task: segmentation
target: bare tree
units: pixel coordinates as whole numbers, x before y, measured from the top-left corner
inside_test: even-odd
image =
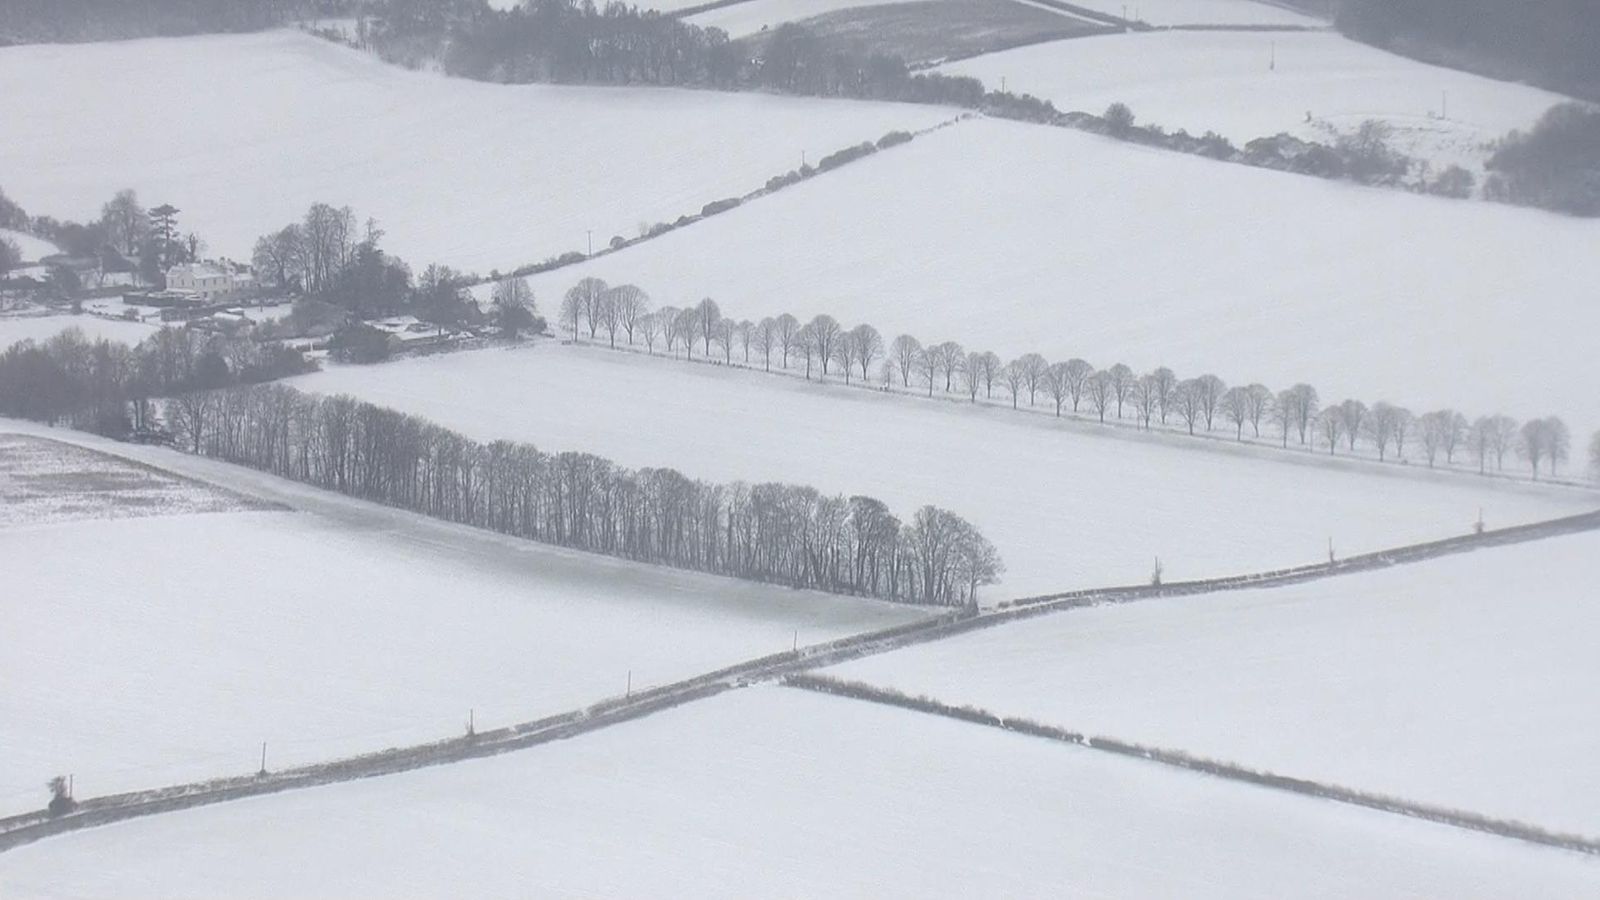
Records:
[[[889,352],[890,362],[900,372],[902,387],[908,387],[911,374],[918,366],[918,362],[923,352],[922,346],[916,338],[908,334],[902,334],[895,338]]]
[[[994,352],[984,351],[973,355],[968,360],[977,366],[984,388],[986,399],[992,399],[994,382],[999,377],[1003,367],[1001,359]]]
[[[1030,406],[1034,405],[1036,394],[1043,383],[1050,366],[1044,357],[1036,353],[1028,353],[1017,359],[1013,364],[1020,372],[1030,398]]]
[[[1012,400],[1013,408],[1017,410],[1020,392],[1023,388],[1025,380],[1025,374],[1017,361],[1013,361],[1003,368],[1000,375],[1002,382],[1007,389]]]
[[[1065,377],[1067,390],[1072,402],[1072,408],[1074,413],[1078,412],[1080,402],[1089,379],[1095,371],[1092,365],[1086,361],[1078,358],[1074,358],[1067,361],[1063,366],[1062,372]]]
[[[621,325],[621,317],[620,312],[617,308],[617,296],[613,291],[609,290],[600,295],[594,305],[594,315],[600,325],[607,333],[609,345],[613,350],[616,346],[617,333]]]
[[[1248,390],[1243,387],[1234,387],[1229,389],[1224,393],[1221,403],[1223,411],[1227,417],[1236,427],[1236,440],[1242,441],[1243,428],[1250,420],[1251,403]]]
[[[1248,419],[1252,426],[1254,436],[1259,438],[1261,421],[1270,411],[1273,401],[1273,394],[1265,385],[1254,383],[1245,388],[1248,413]]]
[[[1104,423],[1109,409],[1113,402],[1114,395],[1113,378],[1109,372],[1104,370],[1094,373],[1088,377],[1085,388],[1090,400],[1096,411],[1100,422]]]
[[[1413,431],[1415,423],[1415,417],[1411,411],[1403,407],[1393,407],[1394,413],[1393,442],[1397,459],[1402,461],[1406,459],[1406,453],[1407,441]]]
[[[782,313],[775,319],[776,329],[777,345],[780,350],[782,360],[781,367],[785,369],[789,368],[789,357],[796,348],[799,338],[801,327],[797,319],[789,313]]]
[[[1329,454],[1333,455],[1344,432],[1345,418],[1339,406],[1330,406],[1319,414],[1316,421],[1322,436],[1329,450]]]
[[[1162,424],[1166,425],[1170,407],[1174,400],[1174,394],[1179,380],[1171,368],[1159,367],[1152,374]]]
[[[771,317],[765,317],[756,325],[754,342],[756,346],[762,353],[764,370],[770,371],[770,360],[771,354],[778,341],[778,326],[776,320]]]
[[[583,305],[581,299],[570,290],[563,297],[559,313],[559,319],[562,327],[570,333],[575,342],[581,338],[580,324],[583,312]]]
[[[649,297],[643,290],[633,284],[623,284],[611,289],[612,301],[615,307],[617,319],[624,331],[630,346],[634,344],[636,334],[642,319],[649,311]]]
[[[755,339],[755,325],[748,320],[742,320],[735,325],[734,329],[742,350],[744,364],[748,367],[750,360],[750,352]]]
[[[1469,425],[1464,415],[1453,410],[1446,410],[1441,412],[1442,420],[1442,428],[1443,446],[1448,464],[1453,464],[1455,455],[1461,447],[1467,436]]]
[[[1379,460],[1382,461],[1386,459],[1388,447],[1394,437],[1398,409],[1387,402],[1379,401],[1372,406],[1361,425],[1367,435],[1377,448]]]
[[[936,346],[922,349],[917,353],[916,364],[917,371],[924,381],[929,398],[933,396],[933,389],[938,377],[941,367],[940,348]]]
[[[821,344],[816,337],[813,323],[809,323],[802,328],[796,337],[796,349],[803,357],[805,364],[805,376],[808,381],[811,377],[813,366],[821,352]]]
[[[121,190],[103,206],[101,220],[111,245],[126,257],[133,257],[151,228],[146,210],[140,205],[134,190]]]
[[[860,370],[862,382],[868,381],[870,367],[884,351],[881,337],[876,329],[868,324],[861,324],[852,329],[850,333],[854,361]]]
[[[1118,362],[1107,370],[1110,387],[1116,403],[1118,420],[1123,418],[1123,409],[1136,380],[1135,374],[1129,366]]]
[[[1283,429],[1283,446],[1287,447],[1288,437],[1291,432],[1297,433],[1301,444],[1306,445],[1309,428],[1317,414],[1318,406],[1318,396],[1315,388],[1307,384],[1301,383],[1279,393],[1274,411]]]
[[[704,352],[706,356],[710,356],[711,343],[718,333],[718,326],[723,318],[720,309],[714,300],[708,297],[701,300],[696,307],[696,319],[704,344]]]
[[[667,343],[670,351],[675,342],[684,346],[686,359],[692,359],[693,347],[700,335],[701,323],[700,311],[698,307],[687,307],[678,311],[669,328]]]
[[[732,354],[735,341],[736,324],[732,319],[724,318],[719,318],[713,330],[713,342],[722,348],[724,355],[724,364],[731,365]]]
[[[815,317],[807,326],[816,356],[822,367],[822,373],[824,377],[828,374],[828,365],[835,355],[835,345],[843,332],[839,323],[833,317],[822,314]]]
[[[1193,380],[1199,391],[1199,397],[1207,431],[1212,430],[1215,416],[1219,408],[1222,396],[1226,393],[1226,385],[1220,378],[1214,375],[1206,374],[1198,377]]]
[[[646,313],[639,318],[636,326],[640,335],[647,345],[647,353],[653,355],[654,346],[663,329],[661,313]]]
[[[1132,391],[1132,400],[1139,423],[1146,431],[1150,429],[1152,420],[1160,405],[1159,393],[1160,389],[1157,381],[1153,374],[1146,374],[1138,379]]]
[[[1204,405],[1203,396],[1205,392],[1198,379],[1190,379],[1178,383],[1173,392],[1171,402],[1173,407],[1184,421],[1190,435],[1195,435],[1197,424],[1204,418]]]
[[[937,354],[944,379],[944,388],[946,392],[951,391],[955,376],[960,371],[965,359],[965,350],[959,343],[952,341],[946,341],[937,346]]]
[[[1072,396],[1072,377],[1067,363],[1056,363],[1048,367],[1043,378],[1044,388],[1055,404],[1055,416],[1061,417],[1063,406],[1068,398]]]

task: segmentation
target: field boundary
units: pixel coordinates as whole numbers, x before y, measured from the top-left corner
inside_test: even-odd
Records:
[[[1225,429],[1191,433],[1175,423],[1141,427],[1135,417],[1100,420],[1092,412],[1064,410],[1053,416],[1048,405],[1012,406],[987,395],[974,401],[960,394],[941,391],[932,395],[896,384],[887,387],[858,379],[846,382],[834,376],[809,378],[798,370],[777,365],[766,369],[758,364],[723,360],[712,357],[686,358],[673,351],[658,353],[633,345],[609,345],[601,341],[549,335],[560,344],[604,352],[622,353],[669,362],[741,371],[749,374],[787,379],[832,389],[852,390],[919,402],[948,404],[956,408],[973,408],[1001,414],[1031,416],[1046,423],[1055,422],[1082,429],[1085,434],[1158,441],[1167,446],[1227,452],[1247,451],[1258,458],[1349,470],[1351,466],[1404,478],[1408,475],[1475,478],[1515,486],[1548,487],[1600,494],[1600,486],[1563,475],[1534,479],[1510,470],[1477,470],[1452,463],[1431,466],[1394,456],[1381,459],[1367,452],[1330,453],[1311,444],[1285,444],[1255,436],[1236,439],[1226,438]]]
[[[785,679],[803,672],[1047,613],[1145,600],[1283,585],[1412,563],[1456,553],[1600,529],[1599,512],[1391,549],[1339,562],[1224,578],[1164,584],[1093,589],[1027,598],[984,613],[970,608],[949,611],[923,620],[749,660],[680,681],[601,700],[589,706],[498,729],[422,744],[394,748],[285,770],[201,781],[93,798],[79,803],[73,811],[54,817],[41,810],[0,818],[0,852],[58,834],[130,819],[267,794],[401,772],[499,754],[568,738],[756,683]],[[1146,749],[1129,745],[1131,755],[1143,755]],[[1551,839],[1589,841],[1557,835]]]
[[[981,708],[953,706],[928,697],[917,697],[859,682],[816,675],[798,674],[785,677],[781,683],[790,687],[932,715],[1032,736],[1257,786],[1413,818],[1457,828],[1592,855],[1600,856],[1600,840],[1575,834],[1553,832],[1531,824],[1437,806],[1318,781],[1247,768],[1237,764],[1194,756],[1183,752],[1081,733],[1023,718],[1001,716]]]

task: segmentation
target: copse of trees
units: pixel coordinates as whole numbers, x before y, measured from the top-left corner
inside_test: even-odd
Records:
[[[781,484],[707,483],[666,468],[630,470],[598,456],[577,452],[545,453],[530,445],[507,442],[481,444],[423,420],[346,397],[311,397],[279,384],[186,393],[166,402],[166,419],[176,427],[182,445],[196,452],[352,496],[533,540],[624,558],[784,585],[932,605],[957,606],[973,603],[978,588],[996,581],[1003,567],[993,547],[972,525],[954,513],[926,505],[905,522],[874,498],[827,496],[809,487]]]
[[[1583,216],[1600,216],[1600,109],[1578,103],[1568,103],[1552,107],[1528,133],[1514,131],[1496,145],[1496,150],[1486,165],[1491,174],[1485,185],[1486,197],[1506,202],[1542,207]]]
[[[44,342],[21,341],[0,352],[0,415],[66,425],[111,436],[123,436],[131,430],[152,424],[152,399],[192,391],[263,382],[315,370],[300,353],[274,345],[179,328],[163,328],[133,347],[115,341],[87,339],[80,329],[70,328]]]
[[[836,377],[847,382],[959,398],[971,403],[1000,400],[1014,408],[1043,406],[1057,416],[1093,416],[1097,422],[1125,421],[1146,431],[1158,426],[1200,437],[1231,429],[1235,440],[1275,438],[1281,446],[1325,450],[1331,455],[1369,450],[1380,462],[1422,460],[1432,467],[1473,460],[1481,474],[1505,471],[1508,455],[1526,461],[1532,478],[1555,474],[1568,459],[1571,440],[1563,420],[1553,416],[1522,423],[1501,414],[1470,419],[1454,409],[1419,413],[1383,400],[1369,405],[1355,398],[1325,405],[1315,386],[1302,382],[1277,392],[1260,383],[1230,386],[1213,373],[1183,379],[1167,366],[1140,375],[1122,362],[1100,369],[1080,357],[1052,363],[1039,353],[1026,353],[1007,363],[989,351],[970,351],[957,341],[925,342],[904,333],[887,342],[871,324],[846,326],[825,313],[804,323],[787,313],[754,322],[729,318],[709,297],[692,307],[648,309],[648,296],[636,286],[612,287],[590,276],[566,293],[560,325],[576,341],[606,341],[610,347],[643,345],[653,355],[659,343],[666,353],[716,362],[792,370],[806,379]],[[642,324],[631,332],[617,336],[596,324],[612,320],[612,297],[622,290],[629,298],[629,315]]]

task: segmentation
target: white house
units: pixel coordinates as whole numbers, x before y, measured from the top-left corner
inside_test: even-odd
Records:
[[[254,286],[254,278],[248,272],[225,262],[219,263],[209,262],[179,265],[170,268],[166,274],[168,291],[192,294],[207,303],[225,301],[239,296]]]

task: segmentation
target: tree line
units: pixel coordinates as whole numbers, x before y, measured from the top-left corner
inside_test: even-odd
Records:
[[[754,321],[731,318],[709,297],[692,306],[651,308],[647,293],[634,284],[611,286],[599,278],[583,278],[563,295],[559,325],[576,340],[642,348],[685,357],[794,371],[809,379],[831,377],[852,383],[988,401],[1051,409],[1055,415],[1091,416],[1101,423],[1120,419],[1147,431],[1159,425],[1195,436],[1235,430],[1235,440],[1275,433],[1281,445],[1354,453],[1365,446],[1381,461],[1421,458],[1431,467],[1470,459],[1482,474],[1505,471],[1508,456],[1525,460],[1533,479],[1558,473],[1571,454],[1571,434],[1557,415],[1521,422],[1499,413],[1472,418],[1451,408],[1418,413],[1383,400],[1370,405],[1355,398],[1325,403],[1314,386],[1302,382],[1276,392],[1260,383],[1230,386],[1213,373],[1183,378],[1166,366],[1141,374],[1121,362],[1101,369],[1081,358],[1052,362],[1035,352],[1006,361],[993,352],[969,350],[957,341],[925,343],[906,333],[887,341],[870,323],[848,327],[825,313],[805,322],[787,313]],[[1600,464],[1600,434],[1596,434],[1590,455]]]
[[[182,233],[177,221],[181,211],[167,202],[147,210],[133,189],[120,190],[102,206],[100,219],[82,223],[43,215],[31,216],[0,189],[0,227],[30,234],[55,244],[62,253],[71,258],[95,260],[101,273],[134,272],[147,284],[161,284],[166,269],[172,265],[197,261],[206,244],[195,232]],[[52,287],[58,295],[69,296],[82,287],[72,269],[57,267],[51,271]],[[0,279],[19,261],[0,253]]]
[[[302,17],[337,15],[356,5],[345,0],[8,0],[0,5],[0,44],[79,42],[223,32],[253,31],[280,26]]]
[[[344,396],[324,397],[304,394],[280,384],[185,392],[165,402],[165,417],[188,450],[351,496],[537,541],[628,559],[790,586],[931,605],[958,606],[973,602],[979,587],[996,582],[1003,567],[992,545],[960,515],[926,505],[904,523],[876,498],[828,496],[810,487],[782,484],[709,483],[666,468],[628,469],[602,457],[580,452],[545,453],[530,445],[505,441],[483,444],[418,418]]]
[[[162,328],[133,347],[116,341],[88,339],[80,329],[70,328],[45,341],[23,340],[0,352],[0,415],[73,427],[117,438],[155,424],[154,399],[189,391],[201,391],[233,385],[260,383],[311,371],[316,368],[299,353],[279,346],[181,328]]]

